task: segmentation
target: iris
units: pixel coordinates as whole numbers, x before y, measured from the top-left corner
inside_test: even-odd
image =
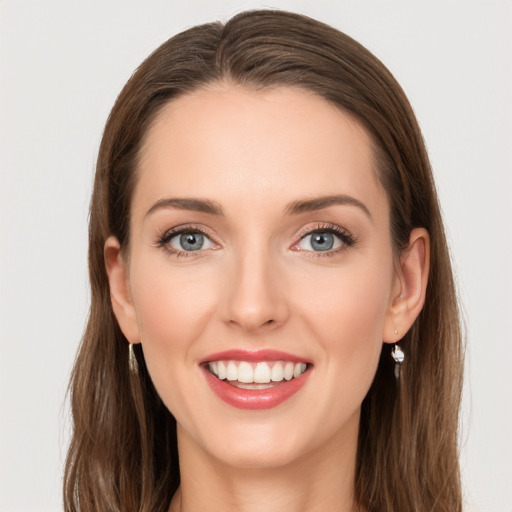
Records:
[[[185,233],[180,236],[180,244],[184,251],[195,251],[199,250],[203,247],[204,243],[204,236],[199,233]]]
[[[334,236],[332,233],[324,232],[322,233],[315,233],[311,235],[311,246],[314,250],[319,251],[326,251],[332,249],[334,245]]]

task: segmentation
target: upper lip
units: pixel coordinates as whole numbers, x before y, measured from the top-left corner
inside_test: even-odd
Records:
[[[248,350],[240,349],[234,349],[211,354],[201,360],[201,364],[214,361],[225,360],[235,360],[252,362],[275,361],[290,361],[296,363],[310,363],[310,361],[306,358],[285,352],[271,349]]]

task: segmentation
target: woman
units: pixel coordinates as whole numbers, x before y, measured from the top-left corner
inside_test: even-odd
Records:
[[[91,210],[89,259],[92,292],[90,316],[72,378],[73,435],[65,475],[65,510],[174,511],[240,510],[451,511],[462,510],[457,453],[457,420],[461,386],[461,338],[452,273],[431,171],[418,125],[402,90],[381,63],[355,41],[328,26],[299,15],[275,11],[256,11],[239,14],[229,21],[191,28],[166,42],[141,65],[120,94],[108,120],[99,153]]]

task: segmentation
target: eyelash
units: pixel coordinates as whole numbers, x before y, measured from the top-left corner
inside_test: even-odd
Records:
[[[319,233],[330,233],[336,236],[342,243],[341,247],[333,250],[323,251],[307,251],[315,253],[313,257],[331,257],[356,245],[357,239],[349,231],[334,224],[320,224],[312,228],[305,228],[299,235],[300,241],[311,235]],[[298,244],[298,241],[294,246]]]
[[[357,239],[349,232],[345,229],[333,224],[320,224],[312,228],[305,228],[298,236],[300,241],[293,244],[295,246],[308,236],[318,233],[330,233],[336,236],[342,242],[342,246],[334,250],[322,251],[306,251],[314,253],[314,257],[326,257],[333,256],[353,246],[357,243]],[[192,254],[196,251],[182,251],[172,248],[168,243],[178,235],[199,233],[211,240],[211,237],[207,231],[198,226],[188,225],[187,226],[174,228],[166,232],[156,241],[155,245],[165,250],[167,254],[179,257],[187,257],[193,255],[197,256],[199,254]]]
[[[196,251],[181,251],[174,248],[169,245],[170,241],[177,236],[185,234],[192,234],[199,233],[211,240],[211,236],[205,230],[198,226],[190,225],[186,225],[188,226],[174,228],[164,233],[157,241],[155,245],[163,249],[167,254],[179,257],[187,257],[193,255],[197,256],[197,254],[191,254]]]

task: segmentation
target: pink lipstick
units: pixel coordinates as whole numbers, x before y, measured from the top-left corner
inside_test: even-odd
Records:
[[[299,391],[306,382],[311,372],[312,364],[307,360],[298,356],[274,350],[232,350],[212,354],[201,361],[201,366],[207,382],[214,393],[227,404],[237,408],[249,410],[258,410],[272,408],[282,403]]]

